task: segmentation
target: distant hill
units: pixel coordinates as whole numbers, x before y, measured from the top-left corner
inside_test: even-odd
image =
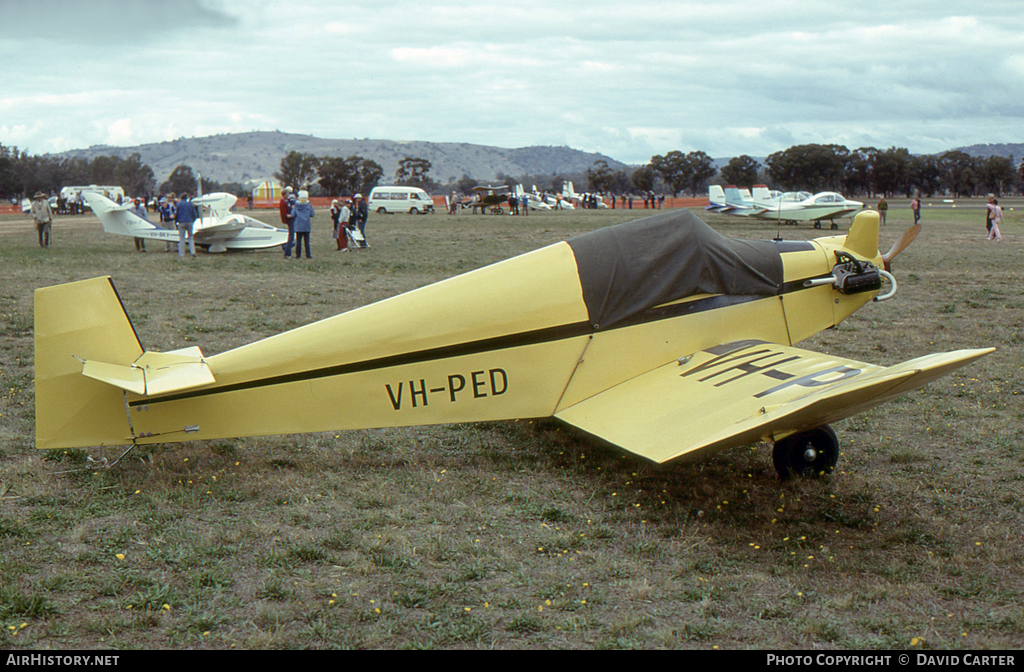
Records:
[[[222,182],[240,182],[271,178],[279,169],[281,159],[292,151],[323,156],[362,156],[380,164],[384,173],[383,182],[393,177],[400,161],[407,157],[427,159],[432,165],[428,177],[442,183],[467,175],[479,180],[492,180],[500,173],[512,176],[584,172],[599,160],[605,160],[614,171],[625,168],[625,164],[600,154],[584,152],[567,147],[530,147],[511,149],[465,143],[442,143],[364,139],[335,140],[274,131],[226,134],[197,138],[180,138],[173,141],[129,147],[97,146],[60,153],[58,157],[82,157],[90,160],[97,156],[115,156],[126,158],[137,151],[143,162],[152,168],[158,184],[166,180],[177,166],[184,164],[207,178]]]
[[[1019,162],[1024,156],[1024,144],[1018,143],[1000,143],[998,144],[978,144],[965,147],[956,148],[956,150],[964,152],[972,157],[985,158],[992,156],[1012,157],[1015,162]]]

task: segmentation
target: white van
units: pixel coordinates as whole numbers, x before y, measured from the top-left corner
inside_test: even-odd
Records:
[[[431,196],[423,190],[418,188],[405,186],[380,186],[372,188],[368,200],[368,209],[381,214],[392,213],[424,214],[433,212],[434,208]]]
[[[90,192],[100,194],[116,202],[120,198],[122,201],[126,198],[122,187],[118,186],[89,185],[87,186],[69,186],[61,188],[60,197],[69,200],[79,197],[82,192]]]

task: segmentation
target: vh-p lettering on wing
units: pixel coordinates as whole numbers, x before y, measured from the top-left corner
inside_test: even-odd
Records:
[[[40,289],[36,293],[36,436],[38,448],[157,443],[186,440],[553,416],[657,463],[766,439],[775,441],[775,463],[782,475],[829,472],[838,454],[838,444],[828,424],[921,385],[992,350],[967,350],[929,356],[886,368],[798,349],[793,344],[837,323],[868,302],[892,297],[897,286],[888,264],[910,241],[906,239],[883,257],[878,250],[878,220],[874,212],[858,215],[848,235],[805,241],[758,241],[725,238],[684,209],[609,227],[226,352],[207,356],[197,348],[164,353],[144,349],[108,277]]]

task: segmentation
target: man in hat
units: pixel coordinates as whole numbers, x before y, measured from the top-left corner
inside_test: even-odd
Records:
[[[37,229],[40,248],[48,248],[50,244],[52,217],[52,212],[44,193],[36,192],[31,208],[31,212]]]

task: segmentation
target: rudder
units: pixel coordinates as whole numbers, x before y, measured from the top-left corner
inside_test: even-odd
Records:
[[[34,293],[35,333],[35,388],[36,448],[47,449],[131,443],[131,432],[123,391],[82,375],[82,360],[90,359],[128,366],[143,354],[143,349],[109,276],[38,289]]]

